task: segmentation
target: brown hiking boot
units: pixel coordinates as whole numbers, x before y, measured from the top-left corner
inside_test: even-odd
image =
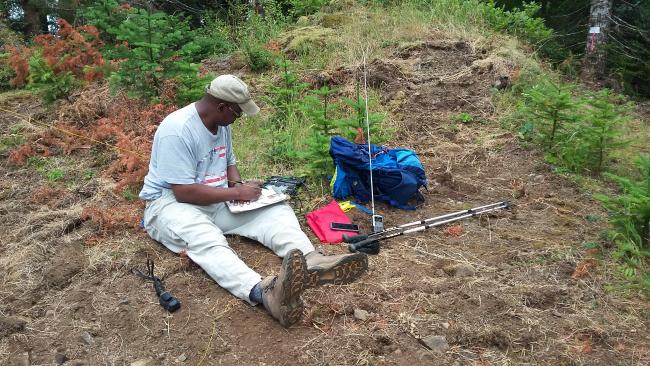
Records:
[[[316,251],[313,251],[305,256],[307,267],[307,287],[314,287],[326,284],[344,284],[352,282],[362,275],[368,269],[368,259],[366,254],[362,253],[358,253],[326,256]]]
[[[295,249],[289,252],[284,258],[278,276],[269,276],[262,280],[261,284],[262,290],[262,302],[267,311],[284,327],[288,327],[300,320],[302,315],[304,306],[300,296],[305,288],[306,280],[306,264],[305,259],[299,250]]]

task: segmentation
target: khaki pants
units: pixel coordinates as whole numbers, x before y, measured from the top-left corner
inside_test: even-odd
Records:
[[[291,207],[282,203],[247,212],[232,214],[224,203],[220,203],[203,206],[177,202],[172,190],[164,190],[162,196],[156,200],[147,202],[144,218],[145,229],[152,238],[176,253],[186,249],[188,256],[222,287],[237,297],[245,300],[254,305],[249,298],[250,291],[261,279],[260,275],[246,265],[229,246],[223,234],[234,234],[246,237],[260,242],[282,258],[291,249],[300,249],[305,255],[315,249],[301,227]]]

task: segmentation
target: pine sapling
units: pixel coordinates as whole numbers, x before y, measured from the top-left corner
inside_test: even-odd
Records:
[[[595,173],[600,174],[606,162],[608,153],[615,148],[621,147],[629,143],[629,141],[619,140],[624,128],[631,118],[630,114],[631,106],[628,104],[619,104],[622,98],[612,93],[611,91],[605,89],[593,95],[589,101],[590,108],[587,118],[587,127],[585,125],[584,138],[587,142],[589,151],[587,155],[593,159],[591,163]]]
[[[312,92],[312,94],[305,97],[303,107],[303,111],[307,120],[311,122],[310,136],[306,139],[306,149],[298,154],[299,158],[303,159],[306,163],[306,174],[312,177],[319,177],[324,176],[333,170],[333,163],[329,153],[329,148],[330,138],[335,132],[337,124],[336,120],[332,118],[330,111],[330,101],[332,94],[336,92],[326,86]]]
[[[356,99],[354,100],[348,98],[344,98],[344,102],[355,112],[350,118],[344,118],[338,121],[337,125],[340,135],[350,140],[354,139],[358,143],[366,143],[365,139],[366,123],[366,112],[365,99],[361,98],[360,88],[360,84],[357,80],[356,91]],[[368,123],[370,126],[370,134],[372,137],[372,143],[381,142],[383,135],[379,129],[379,124],[384,120],[384,115],[380,113],[370,112],[368,115]],[[355,137],[361,135],[363,136],[360,140]]]
[[[169,81],[176,83],[179,90],[176,102],[181,103],[187,102],[187,98],[194,98],[208,81],[208,77],[199,75],[199,68],[195,61],[195,53],[199,52],[193,41],[197,35],[195,31],[191,30],[188,22],[181,17],[154,10],[150,6],[145,9],[130,7],[123,10],[127,15],[118,26],[109,27],[106,31],[121,43],[117,44],[110,54],[119,64],[118,70],[111,75],[111,83],[114,88],[119,87],[125,88],[131,96],[136,96],[148,99],[158,100],[162,96]]]
[[[562,134],[567,126],[575,122],[578,118],[579,102],[574,99],[571,93],[574,88],[572,85],[566,85],[556,84],[548,80],[544,82],[536,85],[523,94],[527,100],[521,108],[521,112],[527,117],[529,123],[536,125],[540,142],[548,151],[552,151],[558,139],[558,135]]]
[[[610,236],[617,246],[615,254],[626,262],[625,274],[629,277],[635,276],[638,269],[644,268],[650,258],[650,156],[641,156],[636,160],[636,164],[639,169],[639,179],[633,179],[606,173],[604,174],[617,183],[622,191],[620,195],[613,197],[602,194],[595,195],[596,199],[601,200],[610,213],[609,221],[613,226]]]
[[[300,110],[300,98],[309,84],[299,81],[299,77],[292,70],[290,62],[283,56],[282,60],[278,62],[278,66],[283,70],[283,84],[280,86],[271,86],[269,92],[271,96],[268,101],[274,108],[275,113],[274,120],[282,122],[288,118],[294,117],[296,113]]]

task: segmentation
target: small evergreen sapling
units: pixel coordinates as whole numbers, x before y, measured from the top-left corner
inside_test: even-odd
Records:
[[[580,102],[574,99],[571,93],[574,88],[572,85],[566,85],[556,84],[548,80],[536,85],[523,94],[526,99],[525,103],[521,106],[520,110],[527,119],[529,128],[534,128],[537,132],[537,138],[542,146],[548,151],[552,151],[558,140],[559,135],[564,134],[566,128],[577,121],[579,117],[578,112],[580,108]]]
[[[63,19],[57,20],[58,32],[56,36],[49,34],[40,35],[34,38],[33,46],[20,48],[11,46],[7,48],[10,54],[8,62],[13,69],[16,76],[11,80],[11,85],[18,87],[26,84],[30,87],[41,91],[44,98],[47,102],[51,102],[61,97],[67,97],[83,80],[90,81],[103,78],[104,74],[107,70],[104,59],[99,49],[102,45],[97,29],[92,26],[73,27]]]
[[[625,261],[624,272],[628,278],[634,276],[638,270],[644,268],[650,258],[650,156],[641,156],[636,160],[636,164],[639,169],[639,179],[635,180],[606,173],[604,174],[617,183],[622,191],[620,195],[613,197],[601,194],[595,195],[596,199],[601,200],[610,213],[609,220],[614,230],[610,232],[610,237],[617,247],[614,254]]]
[[[278,61],[276,65],[282,69],[282,82],[279,86],[271,85],[269,91],[271,96],[268,100],[269,104],[273,107],[275,114],[272,119],[279,125],[282,125],[286,119],[293,118],[300,110],[301,97],[309,85],[308,83],[300,82],[298,75],[293,71],[291,63],[283,56],[282,60]]]
[[[359,83],[357,81],[356,92],[356,100],[344,98],[344,102],[355,112],[348,118],[344,118],[338,121],[339,134],[349,140],[353,140],[358,133],[362,134],[363,138],[361,142],[366,142],[366,113],[365,100],[361,96]],[[383,122],[384,116],[382,113],[370,112],[368,115],[368,123],[370,127],[370,134],[372,139],[371,143],[379,143],[383,141],[383,136],[385,135],[379,128],[379,123]]]
[[[307,120],[311,122],[310,135],[306,140],[306,149],[302,151],[298,152],[298,157],[306,162],[304,171],[307,175],[315,178],[324,176],[332,171],[334,167],[329,151],[330,139],[336,130],[338,121],[332,117],[330,101],[332,95],[336,91],[327,87],[323,87],[313,91],[312,94],[305,97],[303,107],[303,111]]]
[[[67,98],[80,83],[70,71],[56,73],[43,57],[41,50],[36,50],[29,59],[29,71],[28,82],[29,87],[40,91],[40,93],[46,103],[51,103],[58,99],[63,97]]]
[[[116,35],[118,31],[119,26],[127,17],[131,8],[129,4],[121,4],[116,0],[102,0],[100,1],[95,1],[80,9],[81,17],[94,26],[99,30],[102,39],[107,40],[107,47],[103,49],[103,53],[110,52],[111,48],[109,44],[117,43]]]
[[[130,96],[139,97],[158,101],[169,97],[170,83],[174,84],[172,88],[175,92],[173,103],[186,103],[202,94],[202,90],[209,81],[209,75],[200,75],[198,64],[193,63],[206,55],[204,43],[196,43],[203,37],[191,29],[187,21],[183,18],[152,9],[151,5],[145,9],[123,5],[119,6],[113,1],[108,0],[85,14],[91,23],[97,24],[108,37],[116,41],[116,46],[104,48],[104,52],[117,64],[117,71],[110,76],[112,88],[124,88]],[[115,14],[117,18],[110,18]]]
[[[149,9],[134,9],[130,9],[129,16],[114,30],[117,40],[123,42],[115,49],[115,57],[121,60],[118,71],[112,75],[111,81],[114,86],[120,86],[126,88],[131,96],[154,98],[161,94],[164,80],[172,79],[185,73],[198,73],[198,67],[181,58],[178,54],[180,47],[187,41],[186,34],[191,32],[186,22],[161,12],[154,12]]]
[[[621,104],[622,98],[605,89],[599,92],[589,95],[584,104],[585,108],[580,120],[566,129],[565,138],[558,142],[556,152],[556,162],[575,172],[581,172],[586,171],[595,174],[599,174],[606,168],[608,157],[612,151],[629,143],[621,138],[626,124],[630,119],[630,104]]]
[[[594,173],[600,174],[606,164],[608,155],[612,150],[627,145],[629,141],[620,140],[624,127],[631,120],[630,112],[632,107],[628,104],[621,104],[622,97],[615,95],[610,90],[605,89],[591,96],[589,102],[590,108],[588,112],[586,124],[581,132],[581,137],[586,143],[587,156],[589,157],[588,165]]]
[[[269,118],[263,133],[271,137],[272,141],[272,145],[268,155],[271,160],[275,163],[287,163],[291,160],[297,158],[297,152],[295,148],[298,142],[295,135],[297,131],[297,126],[304,125],[304,113],[302,109],[303,99],[303,95],[309,84],[300,81],[298,76],[293,70],[292,65],[285,57],[281,60],[277,61],[277,65],[282,71],[282,81],[269,87],[268,96],[264,100],[272,107],[273,113]]]

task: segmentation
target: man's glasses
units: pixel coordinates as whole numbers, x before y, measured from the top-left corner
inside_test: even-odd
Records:
[[[236,112],[230,105],[226,104],[225,104],[227,108],[231,111],[236,118],[237,118],[241,117],[242,113],[242,111]]]

